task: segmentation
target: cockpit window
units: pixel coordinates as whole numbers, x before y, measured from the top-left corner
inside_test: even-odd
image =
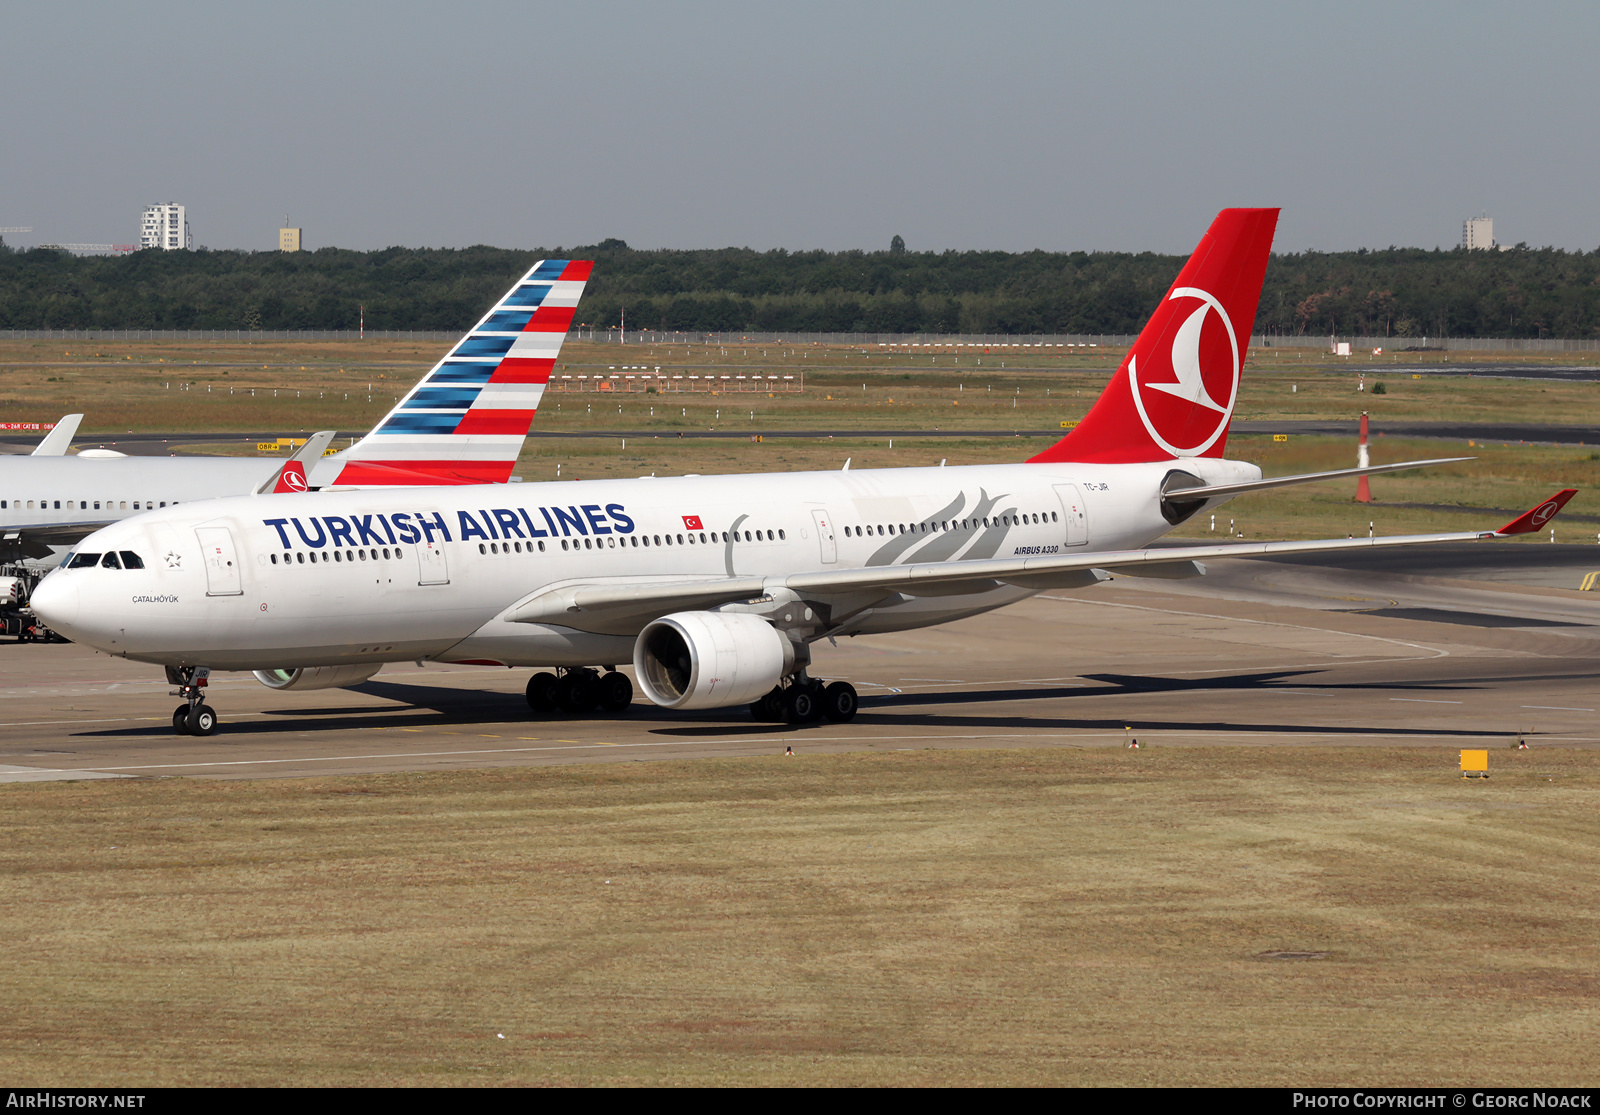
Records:
[[[115,552],[107,552],[102,559],[101,567],[111,569],[121,569],[121,564]]]
[[[93,567],[99,564],[102,555],[98,553],[76,553],[72,558],[67,568],[75,569]]]
[[[144,569],[144,564],[137,553],[130,551],[119,551],[124,569]]]

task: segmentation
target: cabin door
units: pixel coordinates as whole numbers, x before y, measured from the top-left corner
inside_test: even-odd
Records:
[[[207,578],[207,596],[243,595],[241,573],[233,535],[227,527],[210,526],[196,528],[195,532],[200,545]]]

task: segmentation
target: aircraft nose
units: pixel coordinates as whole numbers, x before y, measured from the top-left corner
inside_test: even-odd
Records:
[[[30,602],[33,612],[50,628],[70,637],[77,622],[81,611],[80,587],[72,578],[59,576],[46,576],[34,589]]]

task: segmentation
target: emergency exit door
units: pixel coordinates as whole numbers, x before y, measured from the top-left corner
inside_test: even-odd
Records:
[[[1081,492],[1076,484],[1058,484],[1053,486],[1063,509],[1063,521],[1065,525],[1064,545],[1069,547],[1083,545],[1088,541],[1086,517],[1086,509]]]
[[[821,561],[825,564],[832,564],[837,562],[837,547],[834,529],[830,514],[822,509],[813,509],[812,514],[818,537],[821,555]]]

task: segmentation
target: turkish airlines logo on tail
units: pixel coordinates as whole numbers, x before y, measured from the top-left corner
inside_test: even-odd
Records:
[[[273,494],[289,492],[304,492],[308,490],[308,481],[302,464],[298,461],[291,460],[285,464],[279,476],[278,481],[273,490]]]
[[[1128,374],[1136,409],[1148,433],[1163,450],[1176,457],[1202,455],[1226,432],[1237,398],[1242,363],[1239,342],[1232,322],[1220,301],[1208,292],[1194,287],[1176,287],[1167,300],[1194,299],[1200,301],[1174,333],[1164,362],[1159,353],[1152,353],[1141,372],[1137,354],[1129,361]]]
[[[1561,504],[1555,500],[1550,500],[1535,509],[1531,514],[1531,521],[1534,526],[1541,526],[1556,514],[1561,509]]]

